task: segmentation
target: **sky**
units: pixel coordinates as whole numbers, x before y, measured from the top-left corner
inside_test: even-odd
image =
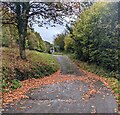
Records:
[[[44,24],[43,27],[40,27],[36,24],[33,25],[34,30],[39,33],[42,38],[44,41],[49,41],[47,42],[53,43],[53,42],[55,38],[55,35],[56,37],[59,33],[60,34],[64,32],[66,27],[65,28],[66,24],[70,25],[71,21],[75,21],[77,19],[77,15],[76,14],[72,14],[74,15],[65,16],[62,21],[63,23],[63,25],[61,25],[53,23],[53,24],[57,26],[53,27],[49,26],[51,25],[46,24],[48,28],[46,30],[46,26]],[[39,19],[36,18],[37,21],[41,21],[46,23],[47,19],[45,21],[42,17]],[[52,21],[51,22],[52,24]]]
[[[39,27],[38,24],[34,24],[32,28],[34,28],[35,31],[38,32],[44,41],[49,41],[47,42],[53,43],[54,40],[58,34],[64,33],[64,32],[66,28],[66,24],[68,24],[69,26],[71,18],[73,20],[72,18],[66,17],[65,17],[62,25],[58,24],[56,24],[52,23],[56,26],[55,27],[51,27],[51,26],[47,24],[47,28],[48,26],[47,30],[45,25],[42,26],[44,27]]]
[[[36,23],[33,27],[36,32],[38,32],[44,41],[49,41],[47,42],[53,43],[54,40],[56,35],[59,34],[63,33],[65,29],[65,26],[63,25],[56,25],[56,27],[47,26],[48,28],[47,30],[45,25],[44,27],[39,27]]]

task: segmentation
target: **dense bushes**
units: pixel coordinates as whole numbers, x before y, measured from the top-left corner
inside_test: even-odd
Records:
[[[94,3],[94,5],[84,11],[80,14],[80,18],[78,20],[74,25],[72,32],[68,35],[74,40],[74,51],[78,59],[89,63],[93,63],[111,72],[115,72],[118,73],[118,65],[119,67],[118,60],[119,62],[118,55],[118,49],[119,45],[118,38],[118,15],[118,4],[116,3],[108,3],[102,2],[104,3]],[[116,74],[118,76],[114,76],[118,78],[119,76],[120,75]],[[67,44],[66,48],[68,46]]]
[[[64,44],[64,50],[67,52],[73,53],[74,51],[74,40],[68,35],[69,36],[65,36],[64,41],[65,46]]]

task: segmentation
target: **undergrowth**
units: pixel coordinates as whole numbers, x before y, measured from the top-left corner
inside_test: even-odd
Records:
[[[19,54],[19,53],[18,49],[7,48],[3,48],[1,49],[2,51],[2,86],[3,92],[6,92],[12,89],[13,90],[21,86],[21,85],[20,81],[31,78],[40,78],[46,76],[48,76],[55,72],[59,69],[59,64],[58,64],[56,59],[50,54],[37,52],[38,51],[32,51],[26,50],[27,59],[25,60],[20,59]]]

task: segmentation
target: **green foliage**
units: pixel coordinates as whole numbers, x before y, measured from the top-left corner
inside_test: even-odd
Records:
[[[5,88],[9,86],[9,85],[6,80],[7,79],[3,79],[2,82],[2,88]]]
[[[21,85],[21,84],[19,80],[15,79],[13,79],[12,82],[11,86],[12,90],[16,89],[22,86]]]
[[[73,30],[70,34],[71,34],[71,37],[74,41],[74,50],[78,59],[79,59],[86,62],[95,64],[107,70],[111,73],[112,72],[114,73],[115,71],[118,75],[118,49],[119,45],[118,40],[118,28],[117,30],[118,14],[117,10],[118,8],[118,4],[116,3],[97,2],[99,3],[94,3],[94,5],[82,12],[79,19],[74,25]]]
[[[33,51],[28,51],[28,59],[33,59],[31,60],[32,68],[31,66],[32,71],[29,73],[32,74],[33,77],[37,78],[49,75],[55,72],[59,69],[59,66],[56,59],[50,54],[45,53],[41,53]]]
[[[53,45],[46,41],[44,41],[45,47],[46,47],[45,50],[46,53],[50,53],[50,49]]]
[[[65,43],[64,48],[67,53],[68,52],[73,53],[74,51],[74,40],[68,35],[69,36],[65,36],[64,41],[64,45]]]
[[[11,89],[13,90],[21,87],[21,84],[19,80],[15,79],[14,79],[10,81],[7,79],[3,77],[2,80],[2,88],[3,92],[8,92],[10,88]]]
[[[13,48],[14,47],[18,47],[19,39],[18,30],[17,32],[17,27],[14,25],[3,25],[2,28],[2,46],[5,47],[9,47]],[[40,33],[35,32],[32,30],[28,28],[28,30],[26,40],[26,48],[39,51],[42,52],[44,52],[46,49],[45,43],[44,42],[39,34]]]
[[[63,34],[58,34],[55,40],[54,39],[54,44],[57,46],[59,46],[59,50],[62,51],[64,50],[64,39],[65,35]]]
[[[2,33],[2,37],[1,38],[2,42],[1,43],[3,44],[0,44],[4,47],[15,47],[19,37],[18,34],[17,27],[15,25],[9,24],[7,25],[2,25],[1,27]],[[14,14],[10,13],[8,8],[4,8],[2,9],[1,9],[3,14],[5,15],[2,15],[2,20],[4,18],[9,19],[11,15],[12,16]]]
[[[8,26],[5,25],[3,26],[2,27],[2,46],[5,47],[15,47],[17,44],[19,36],[18,35],[17,28],[13,25],[6,25]]]
[[[41,52],[45,51],[45,45],[40,35],[38,34],[40,33],[35,32],[32,30],[28,29],[27,35],[26,46],[28,49],[41,51]]]

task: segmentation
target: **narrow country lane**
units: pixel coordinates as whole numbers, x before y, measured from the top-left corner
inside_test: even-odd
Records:
[[[13,104],[12,103],[8,105],[5,109],[4,113],[116,113],[118,109],[118,106],[113,95],[109,89],[100,81],[95,81],[93,82],[91,78],[88,83],[80,80],[76,80],[60,82],[52,84],[41,86],[40,88],[32,89],[25,95],[29,95],[29,99],[23,99],[19,101],[13,106]],[[59,63],[60,63],[61,69],[61,74],[60,78],[66,76],[64,77],[71,77],[75,76],[79,78],[84,76],[82,72],[80,72],[76,65],[72,63],[72,62],[69,58],[65,56],[57,55],[56,58],[57,58]]]
[[[82,74],[82,72],[80,72],[78,67],[66,56],[56,55],[55,56],[57,59],[60,65],[61,69],[61,73],[64,75],[68,74],[72,74],[77,76],[81,76]]]

